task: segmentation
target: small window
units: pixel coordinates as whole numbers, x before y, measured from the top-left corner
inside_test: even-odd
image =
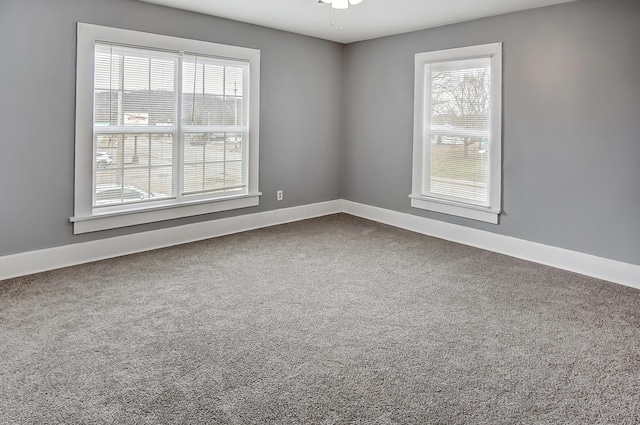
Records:
[[[501,204],[501,43],[415,54],[415,100],[412,203],[413,207],[494,223],[498,222]]]
[[[251,49],[78,23],[75,200],[74,234],[258,205],[259,51]]]

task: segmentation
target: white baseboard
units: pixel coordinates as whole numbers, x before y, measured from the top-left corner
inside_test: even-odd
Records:
[[[349,201],[342,200],[342,211],[349,214],[423,234],[471,246],[554,267],[640,289],[640,266],[630,264],[565,249],[457,225]]]
[[[227,218],[144,232],[110,238],[21,253],[0,257],[0,280],[71,266],[161,248],[252,230],[341,212],[342,200],[330,201]]]
[[[319,203],[209,221],[87,242],[5,256],[0,256],[0,280],[161,248],[312,218],[341,212],[431,236],[519,258],[640,289],[640,266],[630,264],[569,250],[421,217],[344,200],[334,200]]]

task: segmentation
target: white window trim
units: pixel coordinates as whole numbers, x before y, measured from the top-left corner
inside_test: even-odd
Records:
[[[260,50],[253,49],[108,27],[82,23],[77,23],[76,119],[75,137],[74,214],[70,219],[74,226],[74,234],[78,234],[179,218],[254,206],[258,206],[260,193],[258,189],[260,90]],[[219,197],[202,201],[195,201],[170,204],[162,203],[146,205],[121,211],[101,212],[95,211],[92,204],[93,158],[93,115],[94,55],[96,41],[119,44],[147,47],[170,51],[193,53],[247,61],[249,65],[248,113],[249,117],[249,124],[247,193]]]
[[[497,224],[501,210],[502,149],[502,43],[493,43],[482,45],[419,53],[415,54],[415,77],[414,116],[412,190],[411,197],[411,207]],[[425,89],[424,66],[430,63],[479,58],[490,58],[491,64],[491,124],[490,128],[491,136],[489,188],[489,206],[486,207],[422,195],[423,165],[426,157],[423,147],[423,141],[426,130],[424,126],[425,102]]]

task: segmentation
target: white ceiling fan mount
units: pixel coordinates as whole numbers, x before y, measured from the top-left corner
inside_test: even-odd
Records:
[[[356,5],[362,2],[364,0],[318,0],[319,4],[320,3],[330,4],[333,9],[346,9],[351,5]]]

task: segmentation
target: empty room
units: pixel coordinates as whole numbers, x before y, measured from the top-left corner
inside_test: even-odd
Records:
[[[0,0],[0,366],[0,424],[640,424],[640,0]]]

